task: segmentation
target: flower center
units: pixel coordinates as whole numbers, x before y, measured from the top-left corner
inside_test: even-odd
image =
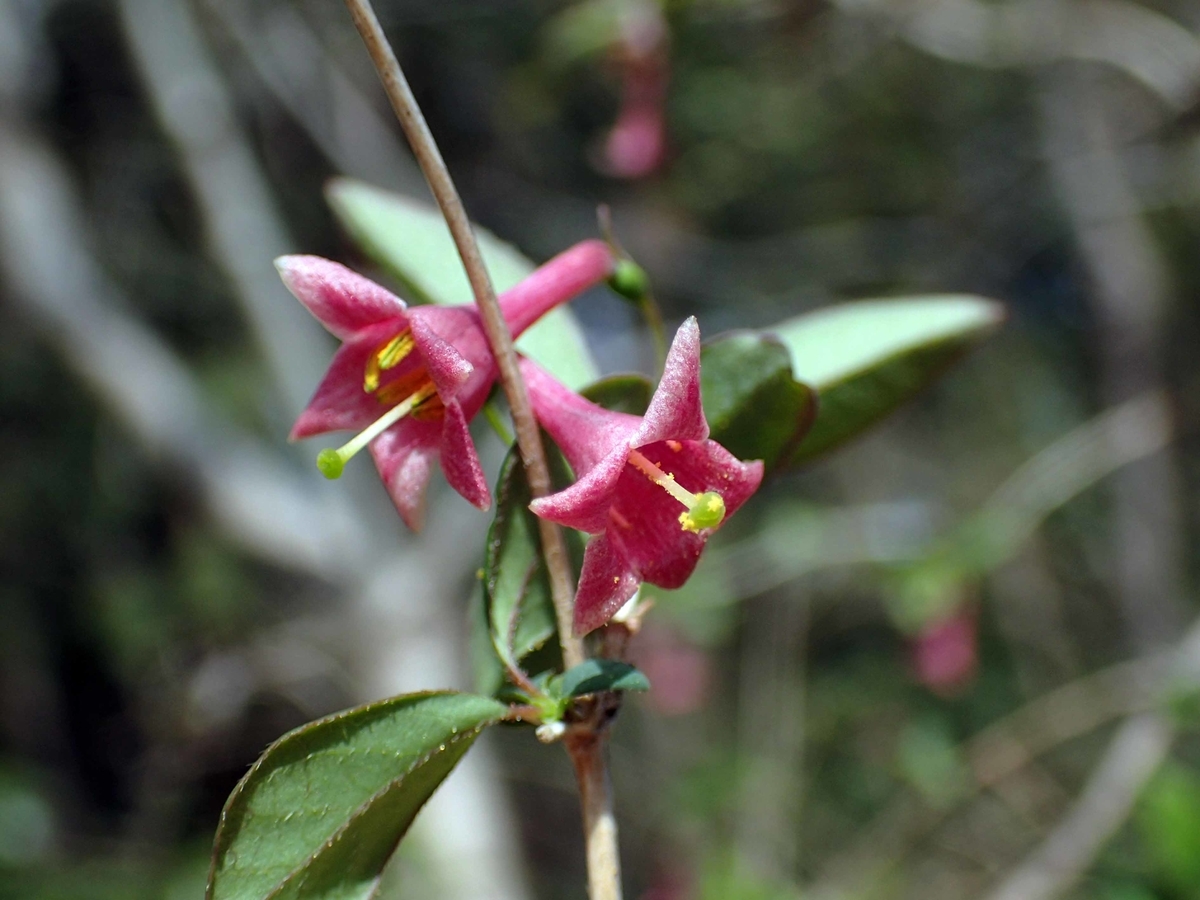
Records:
[[[382,372],[392,369],[404,361],[416,346],[410,330],[406,329],[380,346],[368,360],[364,371],[363,390],[367,393],[374,393],[379,389]]]
[[[346,462],[392,425],[411,413],[415,417],[426,407],[437,406],[439,413],[442,406],[434,385],[422,369],[413,374],[421,376],[415,383],[413,391],[398,402],[378,419],[340,448],[326,448],[317,455],[317,466],[326,478],[333,479],[340,477]]]
[[[695,494],[687,490],[677,483],[673,474],[663,472],[661,468],[636,449],[631,449],[628,458],[628,463],[645,475],[683,505],[685,509],[678,517],[682,530],[696,533],[703,529],[717,527],[722,521],[725,514],[725,506],[723,498],[719,493],[711,491]]]

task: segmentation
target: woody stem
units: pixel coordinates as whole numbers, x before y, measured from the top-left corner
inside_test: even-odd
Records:
[[[512,413],[517,443],[533,497],[541,497],[551,492],[552,486],[540,432],[517,363],[516,351],[464,207],[436,143],[369,0],[345,0],[351,17],[365,44],[389,100],[444,217],[461,258],[480,313],[483,327],[498,367],[500,381]],[[547,565],[565,665],[569,668],[585,660],[583,641],[573,635],[573,580],[565,541],[559,526],[539,518],[539,527]]]
[[[346,5],[382,81],[384,89],[443,214],[464,265],[499,372],[499,377],[512,413],[517,442],[533,498],[548,495],[552,487],[541,435],[518,366],[513,343],[463,206],[434,139],[368,0],[346,0]],[[603,737],[597,724],[588,730],[592,739],[567,745],[579,777],[585,828],[590,900],[621,900],[619,854],[603,749]],[[540,517],[538,523],[555,609],[565,667],[576,666],[586,659],[583,642],[573,632],[573,580],[564,536],[558,526]]]

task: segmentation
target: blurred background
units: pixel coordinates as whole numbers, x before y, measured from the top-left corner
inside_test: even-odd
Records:
[[[1200,898],[1200,632],[1196,627],[1200,276],[1200,4],[1178,0],[378,0],[377,6],[474,218],[539,261],[596,231],[596,203],[610,203],[620,239],[650,273],[670,324],[697,313],[705,334],[770,323],[847,298],[973,291],[1008,305],[1008,326],[904,411],[829,459],[771,483],[716,539],[690,588],[658,600],[633,653],[655,690],[626,702],[611,748],[628,897],[644,900],[819,898]],[[334,347],[283,288],[269,262],[281,252],[319,253],[374,273],[334,223],[321,189],[337,173],[427,198],[341,3],[313,0],[0,0],[0,896],[18,898],[192,898],[202,896],[209,847],[224,797],[269,741],[312,717],[405,690],[471,686],[466,623],[488,519],[436,484],[425,533],[404,532],[367,462],[330,485],[285,437]],[[528,900],[585,896],[578,807],[565,753],[504,729],[481,742],[418,820],[389,874],[389,896]],[[651,347],[632,310],[602,290],[574,303],[606,371],[652,367]],[[503,448],[479,433],[493,478]]]

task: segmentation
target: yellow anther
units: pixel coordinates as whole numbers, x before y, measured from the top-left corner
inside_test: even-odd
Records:
[[[373,393],[379,388],[381,373],[397,366],[415,349],[415,343],[410,331],[405,330],[388,341],[372,354],[365,367],[363,386],[364,392]]]

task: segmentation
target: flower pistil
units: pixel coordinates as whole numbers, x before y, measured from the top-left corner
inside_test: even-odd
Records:
[[[332,480],[340,477],[344,469],[345,463],[391,426],[407,415],[416,413],[432,399],[438,398],[436,389],[431,379],[426,376],[423,382],[417,389],[391,408],[378,419],[344,445],[337,449],[327,448],[320,451],[317,457],[317,466],[325,477]]]
[[[677,482],[673,473],[666,473],[637,449],[631,449],[627,462],[662,488],[685,507],[678,520],[682,530],[697,533],[706,528],[714,528],[720,525],[725,515],[725,505],[723,497],[718,492],[710,491],[695,494],[687,490]]]

